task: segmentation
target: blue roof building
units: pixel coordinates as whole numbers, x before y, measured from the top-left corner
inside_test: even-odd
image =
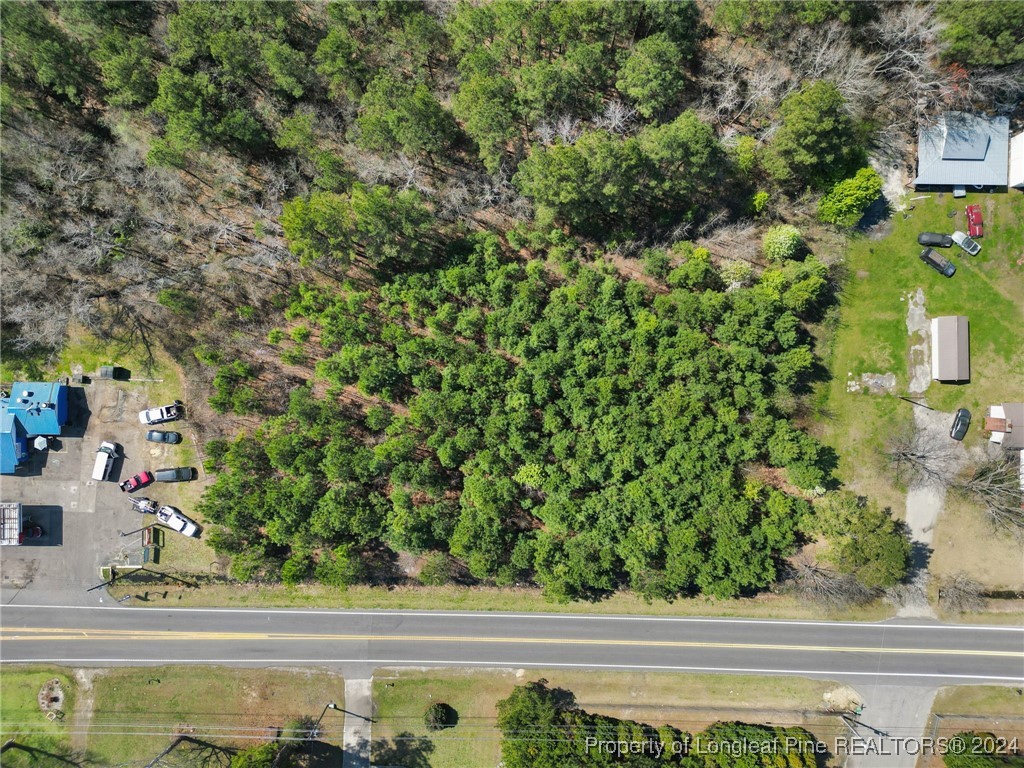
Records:
[[[9,396],[0,398],[0,474],[13,474],[17,465],[27,457],[27,439],[36,436],[57,436],[69,420],[67,387],[57,383],[35,382],[15,382]]]
[[[27,455],[27,438],[24,429],[14,414],[8,412],[5,406],[0,406],[0,474],[13,474],[17,466]]]

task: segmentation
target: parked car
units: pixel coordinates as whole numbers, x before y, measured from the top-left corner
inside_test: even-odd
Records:
[[[155,470],[154,474],[156,482],[174,482],[189,481],[194,478],[194,470],[190,467],[179,467],[175,468],[164,468]]]
[[[180,433],[173,431],[150,430],[146,432],[145,439],[150,442],[172,444],[177,444],[182,441],[182,437]]]
[[[964,439],[969,429],[971,422],[971,412],[965,408],[961,408],[956,411],[953,423],[950,432],[950,438],[960,441]]]
[[[93,480],[100,481],[107,481],[115,459],[120,456],[118,444],[104,440],[96,451],[94,467],[91,475]]]
[[[196,537],[200,530],[197,524],[184,515],[174,507],[165,505],[159,508],[156,513],[158,521],[173,530],[189,537]]]
[[[120,483],[119,486],[123,492],[131,493],[154,482],[154,477],[152,473],[148,471],[143,471]]]
[[[974,256],[980,251],[981,247],[980,245],[962,232],[958,231],[955,231],[952,236],[953,240],[969,255]]]
[[[949,260],[939,254],[931,248],[926,248],[920,252],[919,257],[922,261],[946,277],[951,277],[955,274],[956,268]]]
[[[918,243],[925,246],[933,246],[947,248],[951,247],[954,242],[951,236],[944,234],[929,232],[923,232],[918,235]]]
[[[984,224],[980,205],[975,204],[966,206],[966,212],[969,228],[969,236],[973,238],[981,238],[984,234]]]
[[[177,420],[183,418],[184,414],[183,403],[175,400],[173,404],[158,407],[150,408],[139,413],[140,424],[151,425]]]
[[[151,499],[144,497],[130,497],[129,501],[130,501],[134,510],[142,514],[155,514],[159,506],[157,502]]]

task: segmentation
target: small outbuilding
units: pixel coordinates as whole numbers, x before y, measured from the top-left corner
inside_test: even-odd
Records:
[[[932,379],[942,382],[970,382],[969,320],[964,316],[945,316],[931,319]]]
[[[1024,403],[1005,403],[991,406],[988,411],[983,428],[990,433],[990,441],[1001,445],[1004,449],[1013,450],[1024,450]]]

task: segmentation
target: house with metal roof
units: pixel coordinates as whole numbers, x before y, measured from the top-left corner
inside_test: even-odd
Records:
[[[1019,190],[1024,191],[1024,132],[1022,132],[1012,138],[1010,142],[1009,167],[1009,171],[1008,186]]]
[[[931,326],[932,379],[942,382],[970,382],[969,322],[966,316],[945,316],[932,318]]]
[[[18,464],[27,457],[27,438],[39,436],[60,436],[63,427],[69,423],[68,392],[67,386],[54,382],[15,382],[10,393],[0,397],[0,474],[13,474]]]
[[[977,188],[1007,187],[1008,183],[1009,160],[1009,119],[1004,116],[991,117],[961,112],[949,112],[939,117],[935,124],[923,125],[919,131],[918,158],[918,175],[914,182],[916,188],[928,187]]]

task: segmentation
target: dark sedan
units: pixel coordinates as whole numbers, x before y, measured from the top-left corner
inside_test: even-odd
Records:
[[[959,408],[955,415],[953,424],[950,431],[950,437],[955,440],[962,441],[968,432],[971,422],[971,415],[970,411],[964,408]]]
[[[147,441],[158,443],[177,444],[182,441],[182,437],[180,433],[172,431],[152,430],[148,430],[145,437]]]
[[[950,235],[931,232],[923,232],[918,235],[918,241],[921,245],[947,248],[951,247],[954,243],[953,239]]]

